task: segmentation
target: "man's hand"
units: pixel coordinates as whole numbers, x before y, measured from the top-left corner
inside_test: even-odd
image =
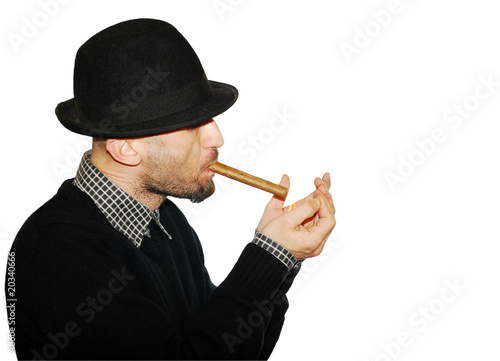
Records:
[[[319,255],[322,251],[325,243],[333,229],[336,223],[334,216],[333,209],[323,194],[317,193],[312,200],[308,200],[292,210],[281,215],[273,219],[266,224],[262,230],[263,234],[277,242],[283,246],[294,255],[297,260],[301,260]]]
[[[316,177],[315,182],[316,190],[303,199],[295,203],[295,208],[290,210],[289,207],[283,208],[283,204],[284,200],[274,197],[267,205],[261,220],[257,228],[260,232],[279,243],[287,249],[299,260],[316,256],[320,254],[329,235],[333,229],[336,223],[334,216],[335,210],[329,189],[331,184],[330,176],[327,172],[322,179]],[[288,188],[290,183],[288,176],[284,175],[281,180],[280,184]]]
[[[258,231],[262,232],[263,227],[271,220],[287,212],[290,207],[288,206],[284,208],[284,200],[274,196],[267,205],[263,215],[257,227]],[[299,206],[305,202],[313,199],[316,194],[322,193],[326,197],[335,214],[335,210],[332,197],[329,191],[331,184],[331,178],[329,173],[325,173],[322,179],[318,177],[315,179],[314,183],[316,190],[303,199],[295,203],[292,208]],[[288,175],[283,175],[279,184],[287,188],[290,188],[290,181]],[[315,217],[316,221],[317,217]]]

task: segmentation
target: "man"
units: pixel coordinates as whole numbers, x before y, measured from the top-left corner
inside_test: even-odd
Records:
[[[273,198],[266,207],[253,239],[245,248],[230,274],[217,288],[213,285],[205,268],[202,249],[196,234],[180,211],[166,196],[186,198],[198,203],[214,193],[213,173],[207,168],[216,162],[223,138],[213,118],[227,109],[236,101],[238,91],[232,86],[208,80],[193,49],[176,29],[162,20],[138,19],[117,24],[93,36],[78,51],[75,63],[74,98],[58,105],[56,112],[61,123],[70,130],[93,137],[92,150],[84,154],[75,178],[64,182],[56,195],[30,217],[19,232],[12,247],[16,260],[16,351],[19,359],[267,359],[279,337],[288,303],[285,295],[305,258],[319,255],[335,224],[333,203],[329,191],[329,174],[315,180],[316,190],[290,211],[283,208],[283,200]],[[280,184],[289,187],[288,177],[284,176]]]

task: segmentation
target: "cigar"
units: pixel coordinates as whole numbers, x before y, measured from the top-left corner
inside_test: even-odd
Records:
[[[273,194],[282,199],[285,199],[287,194],[288,190],[287,188],[282,186],[257,177],[244,172],[234,168],[228,166],[221,163],[216,163],[208,168],[213,172],[254,187],[265,191]]]

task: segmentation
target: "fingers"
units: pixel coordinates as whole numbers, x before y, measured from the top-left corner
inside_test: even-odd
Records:
[[[333,208],[325,196],[319,191],[312,200],[302,200],[300,205],[295,208],[272,219],[263,226],[261,232],[282,245],[291,252],[298,259],[303,259],[313,257],[320,254],[326,242],[336,223],[333,212]],[[311,222],[310,226],[306,225]]]
[[[313,197],[316,197],[320,195],[323,195],[326,199],[333,212],[334,215],[335,213],[335,207],[334,205],[332,196],[330,192],[324,193],[319,190],[315,190],[313,194]]]
[[[336,224],[333,212],[333,209],[327,199],[323,194],[319,193],[314,199],[307,202],[302,206],[290,212],[290,213],[294,213],[293,226],[294,226],[302,219],[306,219],[313,216],[318,217],[318,221],[312,227],[299,227],[299,229],[305,230],[308,234],[307,238],[302,241],[307,250],[307,257],[313,257],[318,255],[321,253],[328,238]]]
[[[324,183],[322,179],[318,177],[316,177],[314,181],[314,186],[315,184],[316,189],[319,189],[323,184],[324,186]]]
[[[331,178],[329,172],[325,173],[322,179],[321,180],[318,176],[315,180],[315,185],[317,189],[313,192],[313,194],[314,198],[317,194],[321,194],[320,193],[324,195],[335,212],[333,200],[331,193],[329,191],[331,184]]]
[[[318,211],[318,216],[321,218],[333,218],[334,216],[334,209],[328,200],[323,194],[319,193],[316,197],[315,199],[317,199],[320,201],[320,205]]]
[[[317,177],[314,182],[315,182],[316,189],[317,187],[318,189],[321,185],[325,185],[326,190],[330,189],[331,185],[331,177],[329,172],[326,172],[323,176],[322,178]]]
[[[305,220],[314,216],[320,207],[321,203],[318,199],[312,199],[305,202],[288,212],[289,216],[289,221],[294,228],[302,224]]]
[[[284,199],[281,199],[275,196],[273,196],[266,206],[264,212],[258,225],[257,230],[261,231],[266,224],[275,218],[283,214]],[[289,188],[290,184],[290,180],[287,175],[283,175],[280,182],[280,185]]]
[[[290,211],[295,208],[300,206],[306,202],[313,199],[313,193],[310,193],[309,195],[302,199],[291,204],[284,208],[284,212],[286,212]]]
[[[326,172],[323,176],[322,180],[323,182],[327,187],[327,189],[330,189],[331,185],[331,177],[329,172]]]
[[[321,232],[325,232],[325,237],[332,231],[336,224],[336,221],[334,217],[334,208],[330,204],[326,197],[322,194],[318,194],[315,199],[320,200],[320,205],[318,209],[317,214],[319,218],[316,224],[317,229]]]
[[[287,174],[283,174],[283,175],[280,181],[279,185],[281,185],[289,189],[290,187],[290,180]]]

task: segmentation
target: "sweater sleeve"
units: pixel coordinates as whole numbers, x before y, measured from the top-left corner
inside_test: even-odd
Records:
[[[76,224],[51,225],[45,229],[31,228],[20,233],[14,244],[18,265],[17,281],[18,289],[18,330],[16,350],[19,359],[246,359],[267,358],[277,339],[288,304],[282,290],[286,288],[290,273],[284,264],[268,252],[254,244],[247,245],[229,275],[212,293],[206,308],[181,329],[173,322],[165,308],[169,301],[157,293],[159,280],[151,275],[151,269],[137,260],[136,255],[130,248],[117,247],[114,243],[108,244],[106,240],[113,237],[107,230],[93,231],[100,236],[92,240],[86,227]]]
[[[290,288],[301,267],[301,263],[299,263],[293,267],[279,290],[272,299],[267,302],[267,305],[273,312],[272,318],[266,333],[266,338],[260,354],[259,358],[264,360],[269,358],[279,338],[285,319],[285,314],[288,309],[289,303],[286,294]]]

